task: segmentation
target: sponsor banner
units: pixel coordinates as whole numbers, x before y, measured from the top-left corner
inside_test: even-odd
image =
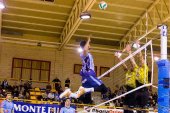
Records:
[[[94,108],[90,110],[86,110],[90,107],[85,106],[84,109],[87,113],[124,113],[124,110],[122,109],[99,109],[101,108],[97,109],[99,108]],[[157,112],[149,111],[149,113],[159,113]],[[137,113],[135,109],[133,112],[136,113]]]
[[[89,108],[88,107],[84,107],[84,110],[88,113],[123,113],[123,110],[121,109],[102,109],[94,108],[90,110],[86,110]]]
[[[53,104],[33,104],[22,102],[15,102],[14,100],[14,113],[59,113],[60,107],[59,105]]]
[[[13,101],[14,105],[14,113],[59,113],[61,106],[56,104],[34,104],[22,102],[19,102]],[[74,106],[70,106],[72,107],[76,109],[76,107]]]

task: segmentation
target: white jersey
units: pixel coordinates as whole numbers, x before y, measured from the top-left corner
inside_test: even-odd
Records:
[[[83,72],[91,70],[95,71],[94,70],[94,64],[92,55],[89,53],[88,52],[86,56],[85,56],[82,54],[80,54],[80,56],[82,60],[82,70]]]

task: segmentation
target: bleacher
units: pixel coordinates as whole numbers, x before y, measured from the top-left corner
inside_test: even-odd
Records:
[[[36,97],[41,96],[47,91],[43,88],[36,87],[29,90],[30,95],[30,99],[22,99],[14,98],[14,101],[22,102],[26,103],[39,104],[55,104],[60,105],[60,102],[56,101],[48,100],[47,101],[41,100],[36,99],[38,98]],[[110,105],[100,106],[101,109],[124,109],[121,107],[116,107],[114,104],[110,103]],[[96,102],[92,104],[96,104],[101,103],[102,99],[101,101],[100,94],[96,93],[93,93],[93,99],[95,100],[92,100]],[[86,104],[72,103],[74,106],[75,104],[78,110],[83,110],[85,106],[95,106],[93,105]],[[7,79],[9,82],[9,84],[14,84],[15,82],[19,82],[18,80],[14,79]],[[55,86],[53,82],[51,82],[52,90],[50,91],[55,92],[56,90],[54,89],[54,85]],[[48,84],[50,82],[43,82],[42,84],[44,85],[44,86]],[[0,101],[4,100],[6,98],[0,98]],[[139,109],[137,108],[133,109],[135,110]],[[35,82],[37,81],[33,81],[33,85],[34,83]],[[146,109],[147,111],[150,109]],[[41,82],[39,82],[40,84],[42,83]],[[4,78],[1,79],[4,80]]]

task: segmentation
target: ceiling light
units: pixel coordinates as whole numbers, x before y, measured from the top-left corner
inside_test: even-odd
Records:
[[[84,20],[86,19],[90,19],[91,18],[91,14],[88,12],[83,12],[80,14],[80,18]]]
[[[81,47],[76,50],[80,53],[83,52],[83,49]]]
[[[0,0],[0,9],[4,9],[5,7],[3,0]]]

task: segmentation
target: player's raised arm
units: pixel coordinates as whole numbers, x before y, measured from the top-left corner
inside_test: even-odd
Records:
[[[122,53],[116,52],[115,51],[115,55],[121,63],[122,59],[120,55],[118,55]],[[122,65],[125,71],[126,70],[127,72],[128,69],[126,64],[124,62]]]
[[[88,52],[90,47],[89,48],[90,44],[91,38],[90,40],[91,36],[91,34],[88,38],[87,42],[86,43],[82,49],[83,49],[83,55],[86,56]]]
[[[131,55],[132,51],[131,50],[131,46],[132,45],[128,44],[125,49],[128,54]],[[132,66],[133,66],[134,69],[137,65],[135,61],[134,57],[130,57],[130,61]]]

